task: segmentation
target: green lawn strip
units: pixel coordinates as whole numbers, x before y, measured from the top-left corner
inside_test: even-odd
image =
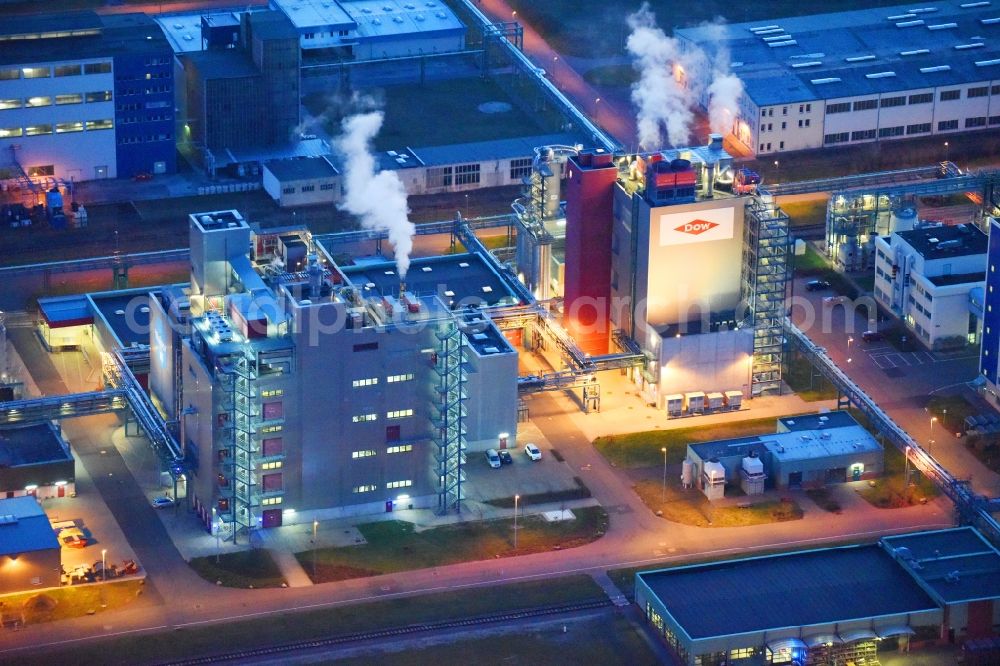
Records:
[[[272,614],[258,619],[211,624],[171,631],[125,636],[115,639],[76,643],[72,648],[48,651],[37,650],[18,655],[18,665],[65,663],[82,664],[88,663],[117,664],[159,663],[205,655],[223,654],[227,652],[406,626],[418,623],[437,622],[544,606],[577,603],[605,598],[603,591],[589,576],[583,574],[543,580],[471,588],[439,593],[389,599],[300,612],[292,611]],[[261,592],[261,594],[282,594],[282,592]]]
[[[858,490],[859,495],[875,507],[882,508],[898,508],[910,506],[923,500],[935,497],[939,494],[936,485],[917,471],[912,463],[909,466],[911,484],[907,488],[904,478],[906,468],[904,454],[891,444],[884,444],[884,472],[881,477],[869,481],[867,486]]]
[[[364,655],[336,661],[342,666],[367,666],[375,662],[382,666],[414,666],[418,664],[628,664],[637,666],[657,663],[656,656],[644,639],[641,631],[622,615],[614,615],[610,620],[605,616],[580,619],[572,618],[555,623],[551,620],[541,627],[534,626],[524,629],[500,629],[492,635],[483,637],[459,637],[455,640],[394,651],[385,650],[369,651]]]
[[[719,506],[711,502],[697,488],[681,489],[675,479],[669,479],[665,494],[662,481],[640,480],[635,483],[633,488],[647,507],[668,521],[699,527],[740,527],[802,519],[803,512],[796,502],[771,500],[752,502],[748,499],[744,506]]]
[[[518,521],[518,548],[514,549],[513,519],[471,521],[438,527],[418,532],[412,523],[400,521],[381,521],[357,526],[367,543],[360,545],[300,552],[295,555],[314,582],[327,582],[360,576],[381,574],[474,561],[514,556],[580,546],[600,538],[607,529],[607,514],[602,507],[586,507],[572,510],[576,519],[549,523],[539,516],[521,516]]]
[[[574,477],[576,488],[533,494],[519,495],[518,506],[524,506],[591,498],[592,493],[580,477]],[[513,508],[515,504],[515,498],[512,496],[485,501],[485,503],[500,508]]]
[[[42,592],[29,592],[0,596],[0,613],[7,619],[20,619],[26,624],[32,624],[60,620],[119,609],[132,601],[141,594],[145,583],[144,579],[133,579],[102,584],[96,584],[69,586]]]
[[[621,592],[634,601],[634,584],[635,574],[639,572],[674,568],[678,567],[749,558],[811,550],[820,547],[827,548],[874,543],[876,539],[869,538],[855,539],[837,539],[823,542],[821,547],[814,544],[795,547],[768,547],[753,549],[749,552],[743,551],[737,554],[731,552],[706,556],[697,554],[686,557],[664,561],[660,563],[652,563],[637,567],[626,567],[610,569],[606,572],[611,580]]]
[[[194,558],[188,563],[196,573],[206,580],[213,583],[220,581],[223,587],[257,588],[280,587],[285,582],[280,570],[267,550],[258,549],[222,554],[217,559],[216,555]]]
[[[801,398],[806,401],[815,401],[833,399],[837,397],[837,389],[819,373],[803,354],[796,351],[786,356],[786,362],[782,377],[791,389]]]
[[[700,426],[667,430],[657,430],[617,435],[602,436],[594,440],[594,445],[601,454],[614,465],[625,468],[655,467],[663,464],[662,448],[666,448],[668,462],[679,463],[686,457],[687,444],[739,437],[774,433],[776,428],[776,418],[767,417]]]

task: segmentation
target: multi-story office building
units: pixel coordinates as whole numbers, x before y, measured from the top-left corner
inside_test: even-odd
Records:
[[[175,171],[173,53],[157,24],[143,14],[100,15],[87,13],[6,18],[0,28],[0,165],[5,179],[51,179],[64,182],[131,176],[141,173],[169,173]]]
[[[514,443],[517,411],[517,353],[483,311],[465,305],[516,302],[497,274],[477,255],[455,255],[413,262],[405,287],[391,262],[341,269],[303,234],[255,235],[235,210],[190,216],[192,271],[189,289],[163,289],[151,301],[151,391],[166,411],[180,418],[182,442],[193,471],[187,493],[207,526],[239,535],[249,530],[322,517],[413,507],[434,507],[443,512],[460,506],[466,451]]]
[[[726,52],[733,71],[742,81],[745,89],[728,132],[749,151],[756,155],[994,128],[1000,125],[1000,13],[994,3],[945,0],[926,7],[889,7],[677,30],[675,34],[687,48],[696,46],[711,54]]]
[[[934,225],[894,233],[889,237],[875,237],[876,253],[874,295],[879,305],[899,316],[924,344],[932,348],[954,347],[977,342],[983,316],[981,298],[987,260],[987,237],[974,226],[964,224],[954,226]]]

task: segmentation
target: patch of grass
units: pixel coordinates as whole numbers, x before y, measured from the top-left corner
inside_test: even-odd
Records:
[[[841,505],[836,500],[832,498],[829,489],[825,488],[814,488],[805,491],[806,495],[818,506],[825,511],[833,513],[840,513],[842,509]]]
[[[539,516],[523,516],[518,519],[518,548],[514,549],[513,519],[462,522],[417,532],[413,523],[398,521],[384,521],[357,526],[368,543],[360,545],[300,552],[295,555],[315,583],[345,579],[342,574],[361,569],[371,575],[526,554],[580,546],[600,538],[607,530],[608,514],[600,507],[587,507],[573,510],[576,519],[549,523]]]
[[[258,549],[220,555],[217,564],[215,555],[191,559],[189,564],[199,576],[212,583],[221,582],[223,587],[257,588],[280,587],[285,582],[277,565],[267,550]]]
[[[126,665],[141,663],[158,663],[218,654],[235,649],[251,649],[319,638],[407,626],[417,622],[433,622],[543,606],[590,601],[605,598],[604,593],[591,577],[583,574],[503,585],[475,587],[439,593],[405,597],[299,612],[283,612],[256,619],[198,626],[165,632],[125,636],[114,639],[75,643],[72,648],[50,650],[34,649],[19,655],[18,664],[25,666],[47,666],[54,663]]]
[[[629,87],[638,80],[638,73],[631,64],[620,64],[616,65],[608,65],[596,67],[588,70],[583,74],[583,78],[592,85],[604,87]]]
[[[580,477],[574,477],[576,488],[533,494],[521,495],[518,501],[519,506],[569,501],[589,498],[593,495]],[[513,496],[485,501],[485,503],[501,508],[513,508],[515,501]]]
[[[803,354],[797,351],[788,355],[782,375],[783,379],[794,392],[805,401],[816,401],[833,399],[837,398],[837,389],[816,370]]]
[[[803,515],[801,508],[793,501],[763,501],[742,506],[719,506],[712,503],[697,489],[682,489],[676,486],[672,480],[668,485],[664,494],[662,481],[657,481],[644,479],[636,482],[633,488],[647,507],[668,521],[699,527],[740,527],[801,519]]]
[[[374,662],[387,666],[412,666],[416,664],[494,664],[498,663],[521,664],[655,664],[657,659],[638,628],[621,614],[607,617],[570,618],[558,626],[552,624],[555,620],[540,619],[547,624],[542,628],[497,627],[489,637],[461,636],[454,641],[438,642],[398,651],[380,650],[340,661],[341,666],[367,666]]]
[[[604,436],[596,438],[593,445],[608,461],[617,466],[626,468],[655,467],[663,464],[662,448],[667,448],[667,462],[679,463],[686,455],[687,444],[723,439],[764,434],[775,432],[775,419],[770,417],[729,422],[712,425]]]
[[[925,408],[930,414],[938,419],[936,426],[944,429],[949,432],[961,432],[964,428],[965,419],[978,413],[978,410],[961,395],[951,396],[934,396],[926,403]]]
[[[852,276],[854,283],[865,293],[872,293],[874,289],[875,275],[861,275],[859,276]]]
[[[794,256],[794,263],[795,273],[799,275],[808,276],[819,275],[831,269],[830,265],[824,256],[819,253],[812,245],[807,244],[805,254]]]
[[[899,508],[914,505],[922,500],[937,497],[938,491],[933,482],[921,475],[911,463],[909,467],[911,484],[907,486],[904,478],[906,469],[904,454],[891,444],[884,447],[884,472],[882,477],[869,481],[868,485],[858,490],[859,495],[871,504],[879,508]]]
[[[94,613],[101,613],[122,608],[131,602],[143,592],[145,579],[133,579],[103,584],[80,585],[63,587],[42,592],[29,592],[0,596],[0,612],[6,616],[21,618],[25,624],[35,624],[72,618]]]

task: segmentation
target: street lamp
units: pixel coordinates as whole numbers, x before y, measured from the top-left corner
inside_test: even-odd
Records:
[[[937,417],[931,417],[930,422],[930,428],[931,436],[933,436],[933,428],[934,424],[938,421]]]
[[[945,162],[949,161],[949,142],[945,140],[944,144],[945,152]]]
[[[774,165],[776,170],[775,177],[775,181],[778,182],[780,177],[780,165],[779,160],[774,160]]]
[[[106,581],[106,556],[107,550],[103,548],[101,552],[102,558],[102,582]]]
[[[216,556],[216,563],[219,562],[221,546],[220,542],[219,527],[217,520],[217,508],[212,506],[212,530],[214,531],[216,538],[217,549]]]
[[[316,572],[316,556],[317,546],[316,541],[318,524],[318,520],[314,518],[313,524],[312,535],[313,555],[312,559],[313,569],[313,577],[315,580]]]
[[[661,501],[665,501],[666,476],[667,468],[667,451],[666,447],[661,447],[661,451],[663,454],[663,465],[662,488],[662,492]]]
[[[517,530],[518,529],[517,522],[518,513],[519,495],[515,495],[514,498],[514,549],[517,550],[518,533]]]

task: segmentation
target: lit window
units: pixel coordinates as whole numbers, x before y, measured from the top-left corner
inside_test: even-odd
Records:
[[[398,481],[393,481],[386,484],[386,489],[392,489],[408,487],[412,486],[412,480],[402,480]]]
[[[376,490],[378,486],[371,484],[366,485],[361,485],[353,487],[352,490],[353,493],[363,493],[372,492]]]
[[[79,132],[83,131],[83,123],[79,121],[74,121],[76,122],[57,123],[55,127],[55,132],[58,133]]]
[[[414,413],[414,409],[404,409],[402,410],[396,410],[387,412],[386,417],[392,419],[403,418],[413,416]]]
[[[400,382],[409,381],[414,379],[414,373],[408,373],[404,374],[392,375],[387,377],[387,383],[395,383]]]
[[[34,96],[27,98],[25,106],[30,108],[35,107],[41,107],[48,106],[52,105],[52,98],[48,96]]]
[[[356,388],[361,387],[377,385],[378,383],[378,377],[373,377],[375,378],[370,378],[354,380],[353,379],[352,386]]]
[[[278,469],[282,467],[283,463],[280,461],[273,462],[266,462],[261,464],[260,467],[263,470],[269,470]]]
[[[15,109],[22,108],[23,104],[23,100],[20,98],[11,98],[7,99],[0,99],[0,110]]]
[[[372,457],[376,455],[376,450],[361,450],[359,451],[353,451],[351,455],[352,459],[357,459],[361,458]]]
[[[86,121],[86,127],[87,131],[109,129],[113,129],[114,124],[112,119],[100,119],[98,120],[90,120]]]
[[[270,433],[281,432],[283,425],[267,425],[269,426],[264,426],[260,428],[260,432],[265,433]]]
[[[413,450],[413,445],[407,444],[408,445],[403,445],[387,447],[387,453],[390,454],[410,452]]]
[[[281,504],[284,498],[280,497],[269,497],[261,499],[261,504],[265,506]]]
[[[0,128],[0,138],[15,137],[22,136],[23,132],[22,127],[13,127],[11,128]]]
[[[283,389],[271,389],[269,390],[265,390],[261,391],[261,396],[265,398],[283,396]]]
[[[83,96],[78,93],[70,94],[56,95],[55,100],[56,105],[79,104],[83,102]]]
[[[369,422],[377,420],[377,414],[370,414],[356,415],[351,418],[354,423]]]

